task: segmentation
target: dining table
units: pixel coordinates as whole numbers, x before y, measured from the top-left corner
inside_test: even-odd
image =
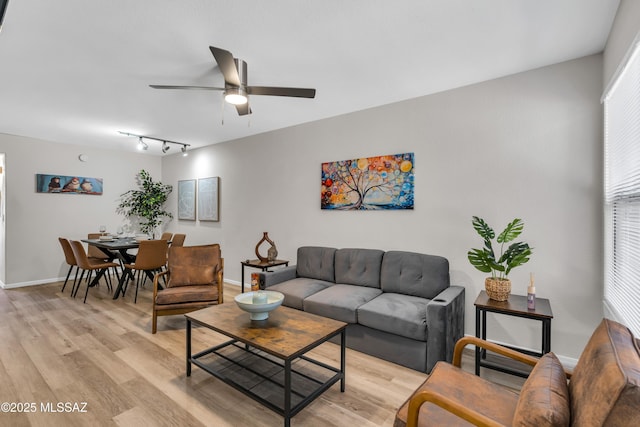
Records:
[[[134,280],[131,269],[124,268],[125,264],[130,264],[135,261],[135,255],[128,251],[139,248],[140,242],[133,237],[115,237],[112,239],[82,239],[83,242],[98,248],[105,254],[109,261],[113,261],[118,259],[123,270],[123,272],[119,279],[118,285],[112,298],[117,300],[120,295],[124,296],[124,290],[127,279]],[[93,280],[92,285],[96,284],[99,279],[105,272],[97,275]],[[154,277],[152,271],[146,271],[147,276],[153,281]]]

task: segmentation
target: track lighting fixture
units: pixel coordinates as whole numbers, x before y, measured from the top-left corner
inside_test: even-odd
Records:
[[[143,139],[159,141],[162,142],[162,147],[161,149],[162,153],[167,153],[171,147],[169,144],[173,144],[180,145],[183,156],[188,156],[187,149],[190,145],[190,144],[179,142],[161,139],[153,137],[142,135],[134,134],[126,132],[119,131],[120,134],[127,136],[138,137],[138,150],[148,150],[148,145]]]
[[[142,139],[142,137],[139,137],[138,146],[138,150],[141,151],[146,151],[148,148],[148,144],[145,143]]]

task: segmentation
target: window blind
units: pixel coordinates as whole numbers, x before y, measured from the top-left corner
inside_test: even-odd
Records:
[[[605,307],[621,322],[631,329],[636,336],[640,336],[640,59],[638,38],[621,64],[604,96],[605,178],[604,200],[605,210],[605,274],[604,297]]]

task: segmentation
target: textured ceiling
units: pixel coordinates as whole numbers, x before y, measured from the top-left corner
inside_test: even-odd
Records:
[[[433,93],[602,52],[618,6],[619,0],[321,0],[272,0],[268,1],[174,0],[10,0],[0,36],[0,132],[59,142],[90,145],[121,150],[135,150],[135,139],[117,134],[120,130],[203,146]],[[223,47],[248,63],[249,85],[313,87],[318,90],[315,100],[260,96],[251,97],[252,116],[239,117],[231,106],[223,106],[220,92],[153,90],[148,84],[222,86],[224,80],[207,46]],[[150,143],[149,154],[161,155],[160,144]]]

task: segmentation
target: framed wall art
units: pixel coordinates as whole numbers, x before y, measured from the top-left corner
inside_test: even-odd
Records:
[[[178,181],[178,220],[196,220],[196,179],[191,179],[189,180],[182,180]]]
[[[219,177],[211,177],[209,178],[202,178],[198,180],[198,219],[201,221],[219,221]]]
[[[384,210],[397,209],[401,210],[414,209],[414,153],[403,153],[322,163],[321,174],[321,209],[334,210]]]
[[[92,195],[102,195],[103,191],[103,179],[87,177],[46,174],[36,174],[36,192],[41,193],[79,194]]]

